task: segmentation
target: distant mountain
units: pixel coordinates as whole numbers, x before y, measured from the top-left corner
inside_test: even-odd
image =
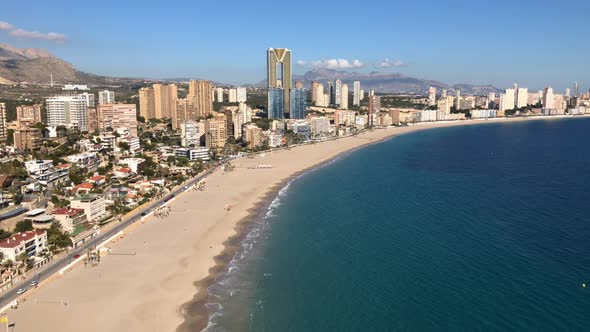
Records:
[[[363,73],[333,70],[331,69],[315,69],[305,73],[304,75],[294,75],[293,81],[302,81],[307,88],[311,88],[311,82],[315,80],[324,83],[339,79],[344,83],[349,84],[349,91],[352,90],[353,81],[361,81],[361,88],[366,91],[372,89],[379,93],[414,94],[425,94],[431,86],[436,88],[440,91],[442,89],[447,89],[449,94],[454,94],[454,89],[460,87],[462,94],[475,95],[485,95],[491,92],[500,92],[500,90],[491,85],[476,85],[464,84],[450,85],[439,81],[422,79],[406,76],[400,73],[377,72]],[[266,86],[267,82],[265,80],[258,83],[257,86],[262,87]]]
[[[41,84],[50,82],[51,74],[53,77],[53,81],[58,84],[79,84],[102,85],[108,85],[134,82],[143,80],[137,79],[115,78],[95,75],[86,73],[78,70],[71,64],[56,57],[47,51],[42,49],[22,49],[4,44],[0,44],[0,84],[9,84],[15,82],[24,82]]]

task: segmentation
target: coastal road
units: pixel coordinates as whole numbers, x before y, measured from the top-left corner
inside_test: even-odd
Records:
[[[147,215],[164,202],[171,196],[176,196],[187,190],[185,187],[190,187],[199,181],[208,176],[221,166],[218,165],[190,180],[169,193],[166,196],[159,199],[147,209],[139,211],[126,220],[119,223],[90,241],[69,252],[68,255],[57,260],[49,262],[45,268],[33,277],[15,286],[1,294],[0,299],[0,309],[19,297],[17,293],[19,288],[26,288],[29,292],[31,288],[30,281],[35,280],[40,283],[56,274],[73,260],[73,255],[82,255],[86,253],[88,249],[94,247],[100,242],[102,238],[109,238],[123,230],[140,219],[143,215]]]

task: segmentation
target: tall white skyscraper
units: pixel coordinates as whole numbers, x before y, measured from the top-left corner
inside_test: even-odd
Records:
[[[340,109],[348,109],[348,88],[348,84],[342,84],[341,89],[341,100]]]
[[[237,89],[233,88],[230,88],[228,91],[228,101],[231,103],[236,103],[237,101]]]
[[[247,100],[247,91],[245,87],[238,87],[237,90],[237,102],[246,102]]]
[[[456,89],[455,92],[455,99],[454,104],[456,110],[460,109],[461,93],[460,89]]]
[[[335,81],[334,90],[335,88],[335,105],[340,107],[342,95],[341,87],[342,89],[342,83],[339,79]]]
[[[542,104],[543,102],[543,107],[549,109],[555,109],[555,96],[552,88],[551,87],[547,87],[543,92],[543,97]]]
[[[505,92],[503,99],[501,99],[501,105],[503,108],[503,110],[510,110],[514,109],[516,105],[515,98],[516,94],[514,89],[510,89],[506,89]]]
[[[115,102],[115,95],[114,91],[104,90],[98,92],[98,105],[114,104]]]
[[[364,100],[365,91],[362,89],[360,91],[360,95],[359,99],[360,101]]]
[[[215,89],[216,93],[216,100],[218,103],[222,103],[223,101],[223,88],[219,87]]]
[[[518,88],[516,104],[517,109],[518,108],[522,108],[527,106],[528,102],[528,88]]]
[[[94,94],[85,92],[78,95],[79,96],[85,99],[88,108],[89,107],[95,107],[95,98]]]
[[[360,86],[360,81],[354,81],[353,84],[353,106],[359,106],[360,104],[361,97],[360,96],[361,91]]]
[[[72,127],[77,127],[82,131],[88,131],[88,101],[87,96],[79,95],[72,95],[70,96],[59,96],[48,98],[46,99],[47,109],[47,121],[49,126],[54,127],[60,126],[60,125]]]
[[[436,88],[434,87],[430,87],[428,90],[428,106],[432,106],[436,105]]]

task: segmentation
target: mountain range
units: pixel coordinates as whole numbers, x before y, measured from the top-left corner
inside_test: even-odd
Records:
[[[439,91],[443,89],[447,89],[449,94],[454,94],[454,89],[461,89],[461,94],[476,95],[486,95],[491,92],[499,93],[501,90],[491,85],[483,85],[461,84],[450,85],[439,81],[417,78],[404,75],[400,73],[378,72],[361,73],[357,72],[342,71],[330,69],[315,69],[307,72],[303,75],[293,75],[293,81],[302,81],[305,87],[310,88],[312,81],[318,81],[322,83],[332,82],[338,79],[349,86],[349,91],[352,91],[354,81],[361,81],[361,87],[364,91],[373,90],[379,93],[418,94],[424,94],[428,92],[429,87],[435,87]],[[264,80],[255,85],[259,87],[265,87],[268,81]]]
[[[52,75],[54,83],[61,84],[114,85],[142,83],[145,79],[137,78],[119,78],[95,75],[79,71],[71,64],[55,56],[46,50],[29,48],[22,49],[4,44],[0,44],[0,84],[6,84],[22,82],[45,84],[49,83]],[[368,91],[372,89],[379,93],[420,94],[425,94],[431,86],[440,90],[446,88],[451,95],[455,88],[459,88],[463,94],[480,95],[485,95],[491,92],[501,92],[497,88],[491,85],[480,85],[462,84],[450,85],[439,81],[410,77],[399,73],[381,72],[371,72],[367,73],[343,71],[328,69],[313,69],[302,75],[294,75],[293,81],[303,81],[305,86],[311,88],[311,81],[318,81],[323,83],[339,79],[350,86],[348,91],[352,90],[353,81],[361,81],[362,90]],[[253,86],[260,87],[266,87],[266,79]],[[183,82],[189,79],[178,79]]]

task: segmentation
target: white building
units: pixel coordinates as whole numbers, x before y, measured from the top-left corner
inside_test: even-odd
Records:
[[[472,120],[473,119],[488,118],[492,118],[496,117],[496,113],[497,113],[495,109],[489,109],[477,110],[475,109],[470,111]]]
[[[183,147],[198,146],[200,145],[200,139],[203,134],[204,136],[204,123],[193,121],[186,121],[180,125],[181,131],[181,144]]]
[[[127,158],[119,160],[119,165],[123,165],[128,167],[132,172],[137,173],[138,173],[138,169],[140,169],[145,160],[141,158]]]
[[[204,161],[206,161],[210,160],[210,149],[205,147],[198,147],[196,148],[179,148],[175,149],[175,156],[178,157],[184,157],[191,161],[196,161],[194,160],[200,159]]]
[[[552,88],[551,87],[547,87],[543,92],[543,98],[542,100],[543,108],[550,109],[554,109],[556,108],[555,101],[555,96]]]
[[[437,121],[437,111],[435,110],[422,110],[421,112],[420,110],[419,121],[422,122],[428,122]]]
[[[85,99],[88,108],[93,108],[95,107],[95,98],[94,94],[86,92],[84,93],[79,94],[79,96]]]
[[[61,125],[71,127],[77,127],[82,131],[88,131],[88,102],[87,98],[79,95],[74,95],[72,96],[59,96],[48,98],[46,99],[47,121],[48,126],[56,127]]]
[[[126,137],[121,137],[117,139],[117,148],[120,143],[125,143],[129,145],[129,152],[133,154],[138,153],[141,149],[140,140],[138,137],[128,136],[124,136]]]
[[[360,105],[361,97],[360,81],[354,81],[353,84],[353,106],[358,106]]]
[[[237,89],[233,88],[230,88],[228,91],[228,99],[229,103],[236,103],[237,101]]]
[[[334,89],[335,95],[335,105],[338,106],[341,104],[342,93],[341,89],[342,87],[342,83],[339,79],[335,81]]]
[[[436,88],[434,87],[430,87],[428,90],[428,106],[432,106],[436,105]]]
[[[270,132],[268,135],[268,143],[269,147],[280,147],[282,144],[283,136],[281,133],[277,132]]]
[[[62,89],[62,90],[69,91],[74,91],[79,90],[83,91],[90,90],[87,85],[79,85],[65,84]]]
[[[101,105],[110,104],[114,104],[115,102],[115,95],[114,91],[104,90],[98,92],[98,104]]]
[[[515,103],[515,90],[513,89],[506,89],[504,94],[501,94],[500,99],[500,105],[499,107],[501,111],[512,110],[516,104]]]
[[[43,250],[47,249],[47,234],[45,231],[37,230],[33,230],[14,234],[8,238],[0,241],[0,250],[3,254],[3,261],[9,260],[16,262],[17,258],[24,253],[29,257],[40,254]]]
[[[71,199],[70,204],[71,208],[78,209],[83,209],[86,216],[87,220],[92,221],[97,221],[106,216],[105,201],[104,197],[101,195],[94,195],[91,194],[74,197],[76,198]]]
[[[247,101],[247,89],[244,87],[238,87],[237,90],[237,102],[241,103]]]
[[[518,88],[517,93],[516,107],[518,108],[522,108],[527,106],[528,104],[528,88]]]
[[[84,152],[86,153],[81,153],[73,155],[68,156],[66,157],[68,161],[69,162],[85,168],[99,163],[100,162],[100,158],[99,158],[97,153],[95,152]]]
[[[220,87],[219,87],[215,89],[216,95],[216,100],[218,103],[222,103],[223,101],[223,89]]]
[[[54,175],[54,166],[52,160],[33,160],[25,162],[25,167],[28,173],[34,178],[41,181],[50,181],[56,178]]]
[[[341,89],[341,98],[340,109],[348,109],[348,84],[342,84]]]

